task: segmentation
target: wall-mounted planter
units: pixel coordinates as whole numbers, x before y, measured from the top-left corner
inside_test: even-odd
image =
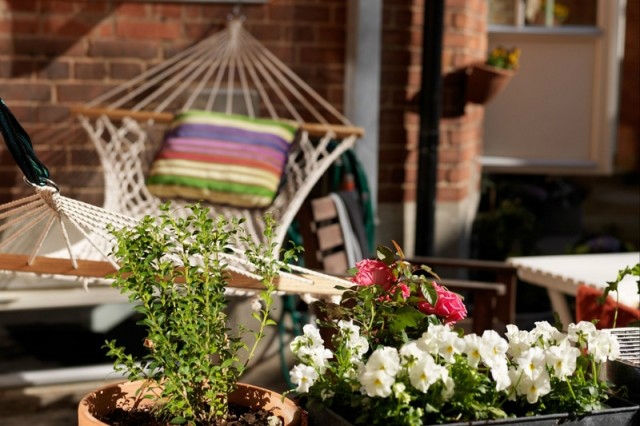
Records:
[[[483,64],[476,64],[467,69],[466,94],[466,101],[477,104],[486,104],[504,89],[516,72],[513,70],[498,68]]]

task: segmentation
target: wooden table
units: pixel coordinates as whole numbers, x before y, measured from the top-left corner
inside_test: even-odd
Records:
[[[617,253],[597,254],[514,257],[507,259],[507,263],[516,267],[518,276],[523,281],[546,288],[554,311],[558,313],[559,317],[563,324],[569,324],[574,322],[574,317],[569,307],[565,295],[575,296],[579,285],[584,284],[599,288],[605,288],[608,281],[614,281],[617,277],[618,271],[628,266],[632,266],[640,262],[640,253],[635,251],[630,253]],[[636,277],[627,276],[619,285],[620,303],[637,309],[640,305],[640,301],[637,291]],[[615,299],[616,295],[614,291],[611,295]]]

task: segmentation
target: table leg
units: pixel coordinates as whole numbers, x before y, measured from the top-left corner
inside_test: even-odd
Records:
[[[567,302],[565,294],[559,291],[551,289],[547,289],[548,295],[551,302],[551,305],[554,312],[557,313],[560,320],[565,328],[570,324],[574,322],[573,316]]]

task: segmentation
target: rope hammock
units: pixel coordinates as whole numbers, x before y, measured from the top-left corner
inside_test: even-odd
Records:
[[[117,268],[115,261],[109,258],[111,240],[106,230],[107,222],[117,227],[132,226],[144,215],[157,213],[163,200],[150,192],[145,182],[149,167],[145,160],[160,145],[163,134],[171,129],[177,112],[219,110],[230,117],[241,114],[251,119],[266,118],[294,124],[299,130],[286,158],[282,182],[270,205],[256,208],[207,203],[213,214],[233,218],[244,218],[247,230],[257,244],[263,241],[264,213],[269,210],[277,222],[276,250],[282,246],[287,230],[304,200],[321,176],[342,153],[351,148],[363,131],[357,128],[245,30],[239,18],[230,21],[225,30],[218,32],[81,107],[73,109],[97,150],[105,175],[105,201],[101,208],[62,196],[43,165],[39,166],[28,137],[12,116],[9,124],[20,136],[12,154],[25,174],[25,180],[34,187],[35,195],[0,206],[0,270],[99,279]],[[325,295],[339,294],[335,284],[346,285],[344,280],[294,267],[295,274],[281,274],[278,290],[290,293]],[[232,286],[251,289],[260,284],[238,257]],[[37,228],[37,237],[29,254],[13,254],[10,249],[23,236]],[[42,256],[41,251],[54,228],[59,230],[58,239],[65,242],[65,248]],[[172,200],[177,211],[188,211],[180,208],[191,200]]]
[[[279,224],[279,234],[275,239],[279,247],[284,241],[287,230],[309,192],[324,173],[341,154],[352,147],[363,131],[356,127],[243,28],[242,19],[232,19],[224,30],[218,32],[81,107],[73,109],[95,145],[105,172],[105,209],[136,217],[156,211],[162,200],[150,193],[145,181],[146,169],[142,158],[151,145],[157,147],[158,141],[178,112],[192,110],[216,110],[229,114],[245,114],[249,117],[267,117],[274,120],[290,120],[300,128],[297,141],[289,152],[285,167],[283,183],[268,208]],[[213,203],[209,206],[218,214],[245,219],[256,242],[262,240],[264,208],[241,208]]]

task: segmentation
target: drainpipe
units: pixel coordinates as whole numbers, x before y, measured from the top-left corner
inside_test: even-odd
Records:
[[[421,87],[419,110],[420,118],[418,162],[415,250],[415,256],[433,256],[434,250],[435,210],[437,175],[439,134],[439,128],[441,113],[441,93],[442,79],[441,74],[444,7],[444,0],[429,0],[424,2],[424,18]]]

